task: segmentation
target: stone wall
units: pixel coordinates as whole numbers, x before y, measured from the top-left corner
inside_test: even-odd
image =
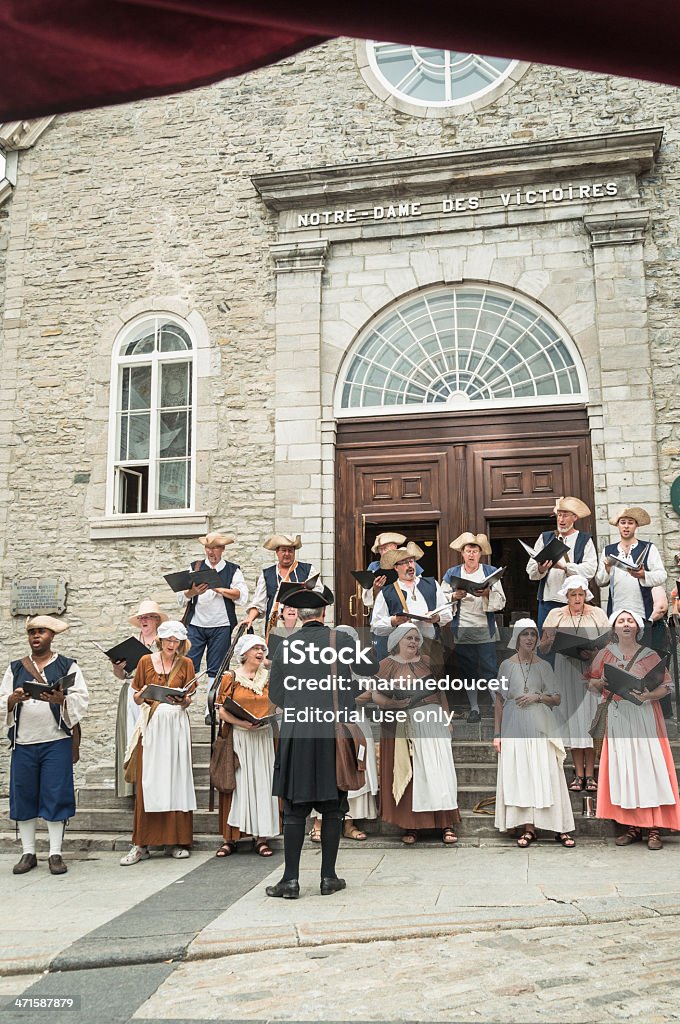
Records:
[[[5,545],[0,636],[5,661],[23,652],[22,620],[12,620],[8,611],[9,580],[38,572],[65,576],[69,583],[68,617],[73,627],[60,646],[79,657],[92,691],[91,717],[85,728],[82,768],[112,758],[116,683],[86,638],[113,639],[124,635],[127,610],[148,595],[172,607],[161,575],[200,552],[188,538],[90,540],[90,524],[104,516],[110,358],[116,332],[129,317],[145,309],[174,309],[201,319],[210,348],[201,364],[197,511],[207,514],[212,527],[233,529],[238,539],[228,555],[242,564],[252,588],[258,568],[269,560],[260,543],[271,529],[327,529],[333,510],[325,508],[323,523],[275,519],[275,445],[276,365],[276,285],[270,247],[276,240],[276,220],[259,199],[249,177],[269,171],[511,144],[660,124],[666,129],[658,169],[642,181],[642,205],[650,208],[652,226],[643,247],[652,367],[637,375],[620,366],[605,386],[628,388],[632,421],[638,387],[651,387],[658,418],[659,458],[664,488],[680,470],[675,367],[679,232],[677,91],[671,88],[535,65],[497,102],[476,112],[435,119],[415,118],[392,110],[368,89],[359,72],[354,41],[339,40],[237,79],[180,96],[58,117],[34,147],[20,154],[18,183],[8,206],[10,221],[0,220],[0,262],[12,287],[4,308],[0,402],[0,523]],[[680,547],[680,530],[675,513],[663,504],[666,553]],[[304,393],[310,368],[300,353],[296,365]],[[310,426],[330,454],[333,431]],[[320,494],[331,485],[327,475],[308,481]],[[6,783],[7,758],[0,760],[0,790]],[[615,487],[623,466],[613,469],[607,481]],[[334,255],[338,274],[341,260],[352,256],[341,249]],[[289,495],[285,503],[295,519],[295,504]],[[1,249],[9,225],[9,245]]]

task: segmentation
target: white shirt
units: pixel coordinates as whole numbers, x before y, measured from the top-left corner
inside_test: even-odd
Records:
[[[23,702],[16,738],[16,744],[26,745],[64,739],[67,735],[58,725],[48,702],[33,699]],[[88,705],[88,693],[82,672],[75,662],[69,671],[75,673],[75,679],[65,698],[62,710],[63,721],[70,728],[84,718]],[[14,679],[10,665],[5,672],[0,689],[0,715],[4,714],[7,727],[14,725],[15,709],[8,713],[7,702],[14,689]],[[52,656],[43,668],[55,661],[59,654],[53,652]]]
[[[263,571],[259,576],[257,582],[253,597],[248,606],[248,611],[252,608],[256,608],[262,617],[266,614],[267,600],[266,583]],[[318,592],[323,592],[323,585],[320,578],[312,589]],[[316,575],[318,571],[313,565],[310,565],[309,573],[309,577]],[[277,587],[282,581],[277,562],[277,572],[276,570]]]
[[[598,586],[603,587],[608,585],[612,599],[612,609],[624,608],[638,614],[644,619],[645,613],[641,587],[652,588],[656,586],[663,586],[667,579],[667,573],[663,565],[659,551],[654,544],[650,544],[647,559],[648,568],[643,578],[637,579],[624,570],[614,566],[609,570],[605,563],[605,551],[601,553],[596,579]],[[619,542],[616,553],[617,557],[634,567],[634,561],[631,554],[626,554]],[[631,552],[637,543],[636,539],[631,546]]]
[[[224,598],[214,590],[210,589],[204,593],[198,595],[191,624],[200,628],[216,628],[230,625]],[[235,605],[243,605],[248,599],[248,589],[241,569],[237,567],[229,587],[238,589],[239,597],[234,601]],[[181,590],[177,595],[179,607],[185,607],[189,600]],[[221,571],[227,563],[223,558],[214,567],[217,572]],[[193,563],[188,568],[193,569]]]
[[[426,615],[430,614],[425,598],[419,588],[420,579],[410,583],[396,581],[394,585],[400,587],[405,594],[408,611],[418,615]],[[377,596],[371,621],[371,631],[379,635],[387,635],[395,628],[391,623],[391,614],[388,609],[382,589]],[[451,621],[452,615],[450,604],[440,585],[435,581],[436,588],[435,609],[442,609],[438,613],[440,617],[439,626],[447,624]],[[433,638],[435,634],[434,625],[430,625],[423,622],[414,622],[417,627],[425,638]]]
[[[487,613],[494,613],[500,611],[505,607],[506,599],[500,579],[492,584],[489,597],[480,597],[469,594],[464,598],[460,600],[460,613],[458,624],[457,642],[464,644],[475,644],[492,642],[498,636],[495,629],[494,637],[490,637],[487,618]],[[485,578],[481,563],[474,572],[468,573],[461,564],[460,573],[464,578],[477,582],[482,582]],[[448,597],[456,589],[454,577],[451,583],[446,582],[442,583],[442,592]]]
[[[567,576],[582,575],[589,581],[595,576],[598,562],[596,550],[592,538],[588,540],[583,555],[583,561],[579,563],[574,562],[573,557],[574,548],[580,532],[576,530],[571,534],[564,536],[556,532],[556,536],[571,549],[566,563],[566,571],[556,568],[549,569],[547,573],[540,573],[535,558],[530,558],[527,564],[526,571],[531,580],[537,581],[547,577],[542,599],[544,602],[567,603],[566,597],[559,596],[559,591],[563,586]],[[534,550],[544,547],[540,535],[534,546]],[[567,558],[567,553],[562,557]]]

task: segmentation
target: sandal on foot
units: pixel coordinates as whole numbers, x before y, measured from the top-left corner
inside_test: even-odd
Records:
[[[572,848],[576,846],[575,841],[573,837],[568,833],[561,833],[555,835],[555,841],[561,843],[562,846],[566,848]]]
[[[573,781],[568,787],[570,791],[575,792],[580,792],[584,789],[586,780],[585,776],[580,776],[576,775]]]
[[[414,830],[408,830],[404,832],[402,838],[402,842],[406,845],[412,845],[416,844],[417,840],[417,832]]]
[[[538,839],[535,832],[528,830],[516,839],[517,846],[521,848],[527,848]]]
[[[647,845],[649,850],[659,850],[663,848],[663,843],[660,834],[660,830],[655,828],[650,828],[648,832]]]
[[[313,843],[321,843],[321,830],[314,825],[309,832],[308,835],[310,839]]]
[[[597,792],[598,788],[597,782],[594,776],[587,776],[585,779],[584,791],[589,792]]]
[[[449,827],[443,829],[442,834],[442,842],[446,845],[454,845],[459,840],[453,829]]]
[[[642,838],[640,829],[634,826],[629,826],[626,831],[617,837],[615,841],[615,845],[620,846],[626,846],[638,841]]]
[[[343,837],[357,841],[364,841],[368,838],[366,833],[358,828],[351,822],[346,822],[343,828]]]
[[[221,858],[229,856],[237,852],[237,844],[233,841],[226,841],[215,853],[215,857]]]
[[[273,852],[265,839],[253,839],[253,844],[254,850],[260,857],[268,857],[272,856]]]

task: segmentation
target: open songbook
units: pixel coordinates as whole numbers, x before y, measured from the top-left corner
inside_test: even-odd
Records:
[[[211,589],[221,587],[222,583],[219,574],[213,567],[196,570],[184,570],[177,572],[164,575],[164,578],[174,592],[178,592],[188,590],[194,585],[199,585],[206,584]]]
[[[411,613],[408,609],[400,610],[395,614],[406,617],[410,620],[433,624],[432,621],[432,616],[439,615],[443,612],[450,609],[450,604],[448,603],[434,609],[426,615]]]
[[[282,719],[282,713],[275,711],[258,718],[250,713],[232,698],[227,696],[224,701],[223,706],[225,710],[239,720],[249,722],[255,726],[259,726],[265,724],[271,724]]]
[[[615,567],[629,573],[641,568],[651,545],[648,543],[638,557],[632,562],[624,561],[617,556],[610,554],[605,556],[605,565],[608,567]]]
[[[136,638],[131,636],[113,647],[107,650],[95,641],[91,641],[105,656],[115,663],[120,662],[124,662],[126,672],[130,673],[134,672],[140,659],[144,656],[150,653],[149,649]]]
[[[582,650],[597,651],[603,649],[611,640],[612,633],[608,630],[597,637],[591,637],[577,633],[575,630],[557,629],[553,641],[551,652],[578,659]]]
[[[660,662],[642,678],[638,677],[615,665],[605,663],[604,672],[607,689],[621,698],[637,705],[643,704],[631,691],[654,690],[663,680],[665,673],[664,662]]]
[[[59,678],[59,679],[52,683],[41,684],[34,680],[26,680],[21,683],[21,687],[25,693],[29,694],[32,699],[40,699],[43,694],[49,694],[54,692],[55,690],[60,689],[67,693],[74,683],[76,678],[75,672]]]
[[[568,545],[565,544],[556,537],[547,544],[546,546],[533,549],[522,540],[518,539],[520,543],[530,557],[536,560],[537,564],[542,564],[548,561],[555,563],[566,553],[570,550]]]
[[[451,577],[450,584],[452,591],[459,589],[465,590],[469,594],[474,597],[480,592],[490,587],[502,578],[505,573],[505,567],[501,567],[481,581],[474,581],[462,576],[458,577]]]
[[[143,691],[144,700],[150,700],[157,701],[161,703],[173,703],[176,701],[182,701],[188,695],[193,694],[196,688],[194,680],[188,684],[183,688],[170,687],[157,684],[150,684],[145,687]]]
[[[379,569],[375,572],[368,570],[352,570],[351,574],[364,590],[371,589],[376,579],[382,576],[386,577],[386,585],[395,582],[398,578],[397,570],[391,569],[387,570]]]

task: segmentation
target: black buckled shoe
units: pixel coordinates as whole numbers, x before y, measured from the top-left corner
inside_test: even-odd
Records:
[[[272,886],[267,886],[265,890],[267,896],[272,897],[278,897],[286,899],[299,899],[300,891],[299,883],[297,879],[281,881]]]
[[[63,860],[61,854],[49,855],[48,862],[50,873],[54,875],[62,875],[67,873],[67,867]]]
[[[37,867],[37,856],[33,853],[25,853],[14,866],[12,870],[14,875],[22,875]]]
[[[320,892],[322,896],[330,895],[346,888],[346,881],[342,878],[335,877],[333,878],[321,878],[320,887]]]

